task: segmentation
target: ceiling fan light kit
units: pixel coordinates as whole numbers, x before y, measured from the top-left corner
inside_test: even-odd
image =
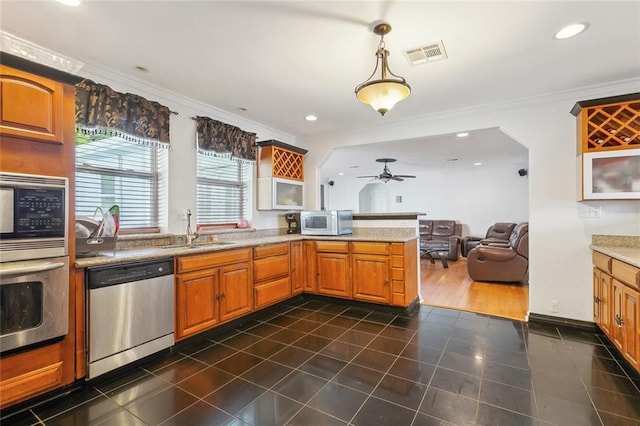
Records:
[[[366,81],[356,86],[355,93],[358,100],[369,105],[383,116],[387,112],[398,102],[404,100],[409,96],[411,89],[404,78],[393,74],[388,66],[388,61],[389,51],[385,49],[384,35],[391,31],[391,26],[386,23],[380,23],[374,27],[373,32],[381,37],[376,54],[376,65],[373,72]],[[381,71],[379,79],[373,79],[379,67]]]

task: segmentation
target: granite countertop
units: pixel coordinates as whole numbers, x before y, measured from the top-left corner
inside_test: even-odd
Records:
[[[145,260],[168,258],[179,256],[198,254],[278,243],[302,240],[321,240],[354,241],[395,242],[406,242],[417,238],[416,236],[396,235],[383,232],[377,235],[369,233],[337,236],[312,236],[296,234],[290,234],[270,236],[265,236],[254,238],[238,238],[237,240],[202,243],[195,243],[191,246],[181,245],[175,245],[159,246],[116,251],[115,253],[102,252],[98,255],[89,257],[80,257],[75,260],[75,268],[83,268]]]
[[[634,266],[640,268],[640,236],[599,235],[593,235],[590,247],[593,250],[607,255]]]

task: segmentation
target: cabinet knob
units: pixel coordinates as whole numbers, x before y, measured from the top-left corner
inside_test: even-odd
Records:
[[[615,316],[615,320],[614,320],[618,327],[622,327],[624,325],[624,321],[620,316],[616,314]]]
[[[599,297],[595,296],[594,297],[594,302],[599,304],[600,302],[601,304],[601,299]]]
[[[389,281],[387,280],[385,280],[384,283],[385,286],[388,286],[389,285]]]

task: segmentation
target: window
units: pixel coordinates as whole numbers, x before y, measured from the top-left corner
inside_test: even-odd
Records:
[[[197,153],[197,225],[206,225],[236,224],[241,218],[246,218],[249,207],[250,182],[253,170],[251,163],[239,161],[233,159]]]
[[[118,137],[88,137],[86,142],[82,143],[77,138],[76,153],[76,215],[93,217],[97,206],[105,210],[116,204],[120,206],[120,232],[132,231],[139,232],[158,232],[161,220],[161,211],[164,211],[165,201],[164,179],[167,166],[167,149],[157,147],[153,144],[145,145],[130,142]]]

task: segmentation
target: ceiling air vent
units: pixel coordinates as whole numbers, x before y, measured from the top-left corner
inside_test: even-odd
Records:
[[[404,51],[406,57],[411,65],[420,65],[429,62],[433,62],[445,59],[447,58],[447,54],[441,39],[440,41],[431,43]]]

